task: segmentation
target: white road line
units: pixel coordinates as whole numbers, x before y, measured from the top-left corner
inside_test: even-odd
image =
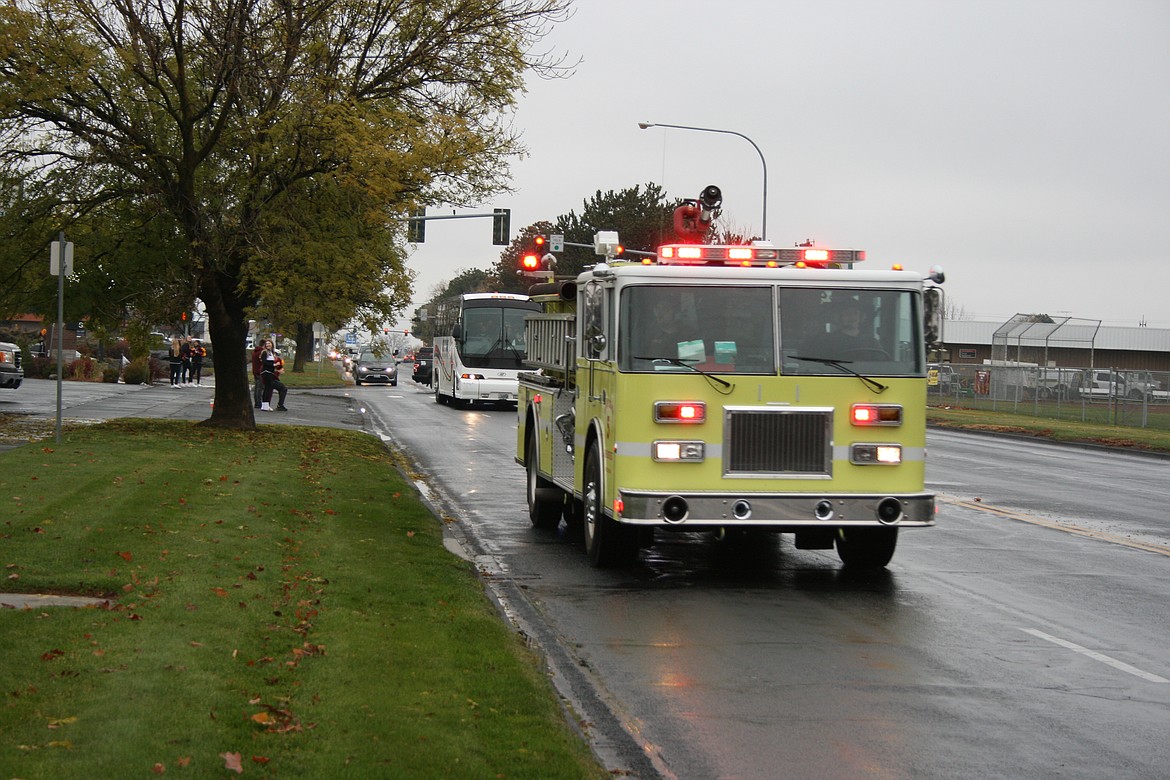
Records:
[[[1136,676],[1153,683],[1170,683],[1169,679],[1147,672],[1105,655],[1068,641],[1050,635],[1038,630],[1026,628],[1021,628],[1024,632],[1066,648],[1113,667],[1119,670]]]

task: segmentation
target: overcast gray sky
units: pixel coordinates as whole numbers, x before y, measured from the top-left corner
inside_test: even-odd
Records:
[[[483,206],[511,208],[513,235],[523,226],[575,210],[592,194],[656,181],[673,197],[695,197],[707,183],[723,189],[725,223],[759,233],[763,209],[763,163],[750,143],[730,135],[637,126],[642,121],[732,130],[756,142],[767,164],[767,238],[783,246],[812,237],[820,244],[867,250],[869,268],[944,266],[950,300],[970,319],[1002,321],[1019,311],[1100,319],[1107,325],[1170,327],[1170,0],[732,0],[578,0],[576,16],[553,31],[545,44],[581,62],[570,79],[531,82],[515,119],[531,155],[513,166],[515,192]],[[489,268],[498,257],[487,220],[434,221],[408,265],[416,271],[415,303],[426,301],[433,287],[467,268]]]

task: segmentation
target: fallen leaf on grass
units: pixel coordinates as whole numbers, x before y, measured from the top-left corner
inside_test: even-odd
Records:
[[[237,752],[233,753],[224,753],[219,755],[225,760],[225,769],[241,774],[243,773],[243,769],[241,761],[241,754]]]
[[[132,561],[133,556],[131,552],[127,551],[117,551],[116,554],[123,559],[128,562]]]

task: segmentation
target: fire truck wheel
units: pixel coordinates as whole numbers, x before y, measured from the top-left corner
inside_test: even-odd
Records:
[[[629,531],[603,512],[603,498],[601,478],[601,459],[597,444],[593,443],[588,450],[584,464],[583,520],[586,551],[590,564],[598,568],[613,567],[630,561],[638,551]]]
[[[891,559],[896,548],[898,529],[887,527],[846,527],[838,529],[835,542],[839,557],[848,568],[869,569],[885,567]]]
[[[555,529],[559,524],[563,509],[563,496],[558,488],[552,483],[538,475],[538,454],[536,436],[530,424],[526,438],[525,463],[527,475],[527,496],[530,520],[534,527],[540,529]]]

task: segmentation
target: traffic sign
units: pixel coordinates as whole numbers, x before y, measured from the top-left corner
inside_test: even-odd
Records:
[[[563,252],[564,248],[564,238],[563,234],[551,234],[549,243],[550,243],[549,251],[554,253]]]

